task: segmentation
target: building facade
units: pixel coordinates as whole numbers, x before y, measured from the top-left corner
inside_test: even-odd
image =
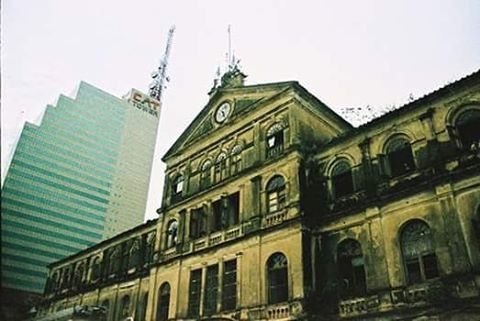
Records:
[[[137,320],[329,320],[342,319],[397,320],[421,317],[431,320],[469,320],[480,314],[480,145],[480,71],[463,78],[360,127],[354,128],[296,82],[290,82],[245,86],[243,74],[236,68],[223,75],[221,86],[211,89],[209,102],[164,156],[167,165],[162,207],[158,210],[159,218],[50,265],[49,278],[38,318],[78,305],[104,305],[108,311],[108,321],[121,320],[130,316]]]
[[[7,301],[11,289],[42,294],[47,276],[47,265],[137,225],[143,223],[160,110],[158,102],[135,90],[123,100],[83,82],[79,86],[75,97],[60,96],[56,105],[47,107],[40,126],[26,123],[23,129],[2,189],[1,211],[2,281],[2,303]],[[21,295],[15,292],[17,298]]]

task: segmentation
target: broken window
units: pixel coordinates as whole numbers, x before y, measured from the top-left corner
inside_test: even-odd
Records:
[[[266,137],[267,143],[267,147],[266,154],[267,158],[275,156],[280,154],[283,152],[284,142],[283,127],[280,123],[276,123],[270,127],[267,131]]]
[[[399,137],[391,141],[388,145],[386,150],[390,171],[391,176],[394,177],[402,175],[410,172],[415,170],[415,165],[411,146],[408,140],[404,138]]]
[[[237,294],[237,270],[236,259],[233,259],[224,263],[223,279],[222,296],[222,310],[232,310],[236,308]]]
[[[222,180],[227,177],[226,176],[226,172],[227,166],[226,167],[227,155],[223,152],[218,155],[218,156],[215,162],[215,172],[214,170],[215,176],[215,181],[217,182]]]
[[[464,112],[460,114],[456,120],[455,125],[458,137],[460,141],[462,148],[470,150],[479,150],[480,146],[480,109],[472,109]]]
[[[184,183],[184,179],[182,175],[177,175],[173,181],[172,182],[172,191],[171,189],[172,202],[175,202],[180,200],[182,196],[183,189]]]
[[[207,217],[205,209],[202,207],[203,208],[194,209],[191,211],[190,222],[190,239],[194,239],[205,236],[207,233]]]
[[[267,278],[268,286],[268,303],[273,304],[286,301],[288,300],[288,265],[287,258],[281,253],[276,253],[271,255],[267,262],[267,270],[268,280]]]
[[[206,274],[204,298],[204,307],[203,312],[207,315],[212,314],[216,312],[217,305],[218,283],[218,265],[207,266]]]
[[[338,275],[341,283],[341,294],[343,297],[362,296],[366,293],[366,280],[364,264],[364,260],[360,244],[356,241],[348,238],[340,243],[337,248],[337,261]]]
[[[223,197],[219,200],[212,203],[213,213],[212,230],[217,231],[238,224],[239,220],[239,191],[226,197]]]
[[[203,189],[204,189],[210,186],[211,184],[211,171],[212,163],[210,160],[206,160],[202,165],[200,169],[200,188]]]
[[[266,190],[267,192],[267,204],[268,212],[271,213],[280,210],[284,208],[286,203],[286,199],[285,182],[282,176],[276,175],[268,182]]]
[[[199,269],[191,271],[190,276],[189,290],[188,307],[188,315],[192,317],[198,317],[199,315],[200,301],[201,289],[202,269]]]
[[[177,243],[177,236],[178,224],[176,220],[172,220],[168,223],[167,228],[167,233],[166,244],[166,248],[170,248],[176,245]]]
[[[343,161],[336,164],[332,171],[331,178],[332,182],[332,186],[334,198],[339,198],[353,193],[354,189],[353,188],[353,184],[352,173],[350,165],[347,162]]]
[[[156,320],[161,321],[167,321],[168,319],[170,300],[170,286],[168,282],[166,282],[161,285],[159,289],[159,293],[157,305],[157,316]]]
[[[438,276],[437,261],[432,238],[431,231],[427,224],[419,220],[412,220],[403,229],[401,236],[401,243],[402,251],[405,267],[406,279],[408,284],[415,284]]]

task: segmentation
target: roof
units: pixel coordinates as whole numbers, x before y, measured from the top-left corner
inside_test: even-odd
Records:
[[[295,90],[301,97],[312,103],[312,105],[331,115],[335,119],[348,128],[353,128],[351,124],[349,123],[307,90],[296,81],[286,81],[282,82],[249,85],[237,87],[218,88],[208,102],[202,109],[200,112],[186,128],[175,142],[169,149],[162,158],[163,161],[170,157],[176,151],[186,142],[190,134],[200,123],[209,112],[212,105],[214,105],[220,98],[223,94],[235,92],[242,93],[257,90],[275,90],[273,95],[267,96],[257,100],[250,105],[254,108],[264,100],[265,101],[282,94],[289,89]]]
[[[136,226],[132,228],[103,241],[73,254],[57,261],[51,263],[46,266],[50,268],[55,265],[60,264],[64,262],[81,256],[89,252],[103,247],[110,243],[112,243],[117,240],[121,239],[127,235],[143,229],[155,224],[159,219],[153,219],[141,224]]]

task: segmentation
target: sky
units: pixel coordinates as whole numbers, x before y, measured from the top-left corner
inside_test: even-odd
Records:
[[[296,80],[335,111],[340,112],[346,108],[371,106],[375,111],[405,104],[411,96],[419,97],[475,71],[480,68],[480,0],[415,0],[393,1],[369,0],[312,1],[254,0],[232,1],[223,0],[183,1],[140,0],[134,1],[112,0],[3,0],[1,11],[1,109],[2,176],[6,173],[8,162],[25,120],[39,124],[46,105],[54,103],[60,94],[71,94],[82,80],[120,97],[133,88],[147,92],[151,72],[156,69],[165,49],[167,33],[171,25],[176,26],[168,67],[169,82],[164,95],[146,215],[147,219],[156,218],[155,211],[161,204],[164,165],[160,159],[206,103],[218,67],[224,68],[228,46],[227,28],[230,24],[232,48],[250,84]]]

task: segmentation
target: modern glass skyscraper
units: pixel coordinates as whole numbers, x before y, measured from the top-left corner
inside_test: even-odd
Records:
[[[126,98],[120,99],[81,81],[74,99],[61,95],[55,107],[47,106],[41,125],[25,124],[14,154],[2,189],[1,212],[2,288],[7,288],[39,293],[43,291],[47,272],[46,265],[137,225],[143,221],[144,217],[160,111],[160,105],[158,101],[133,89]]]

